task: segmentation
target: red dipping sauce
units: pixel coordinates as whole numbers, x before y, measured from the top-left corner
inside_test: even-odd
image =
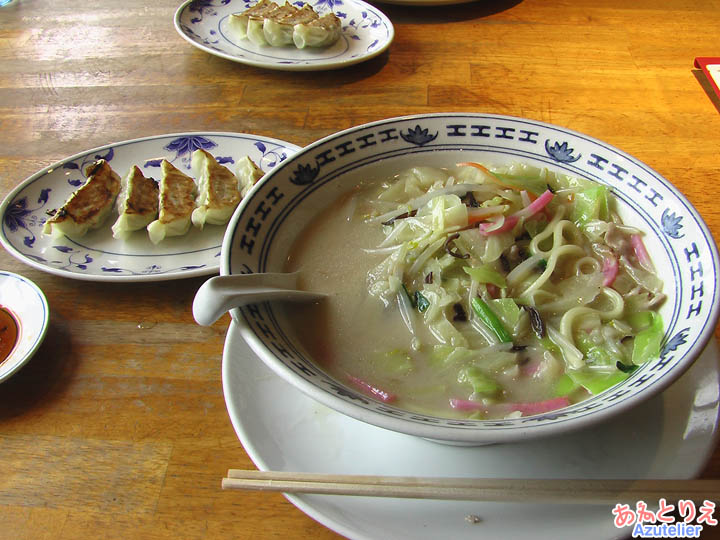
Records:
[[[17,343],[19,326],[17,321],[10,311],[0,305],[0,365],[7,359]]]

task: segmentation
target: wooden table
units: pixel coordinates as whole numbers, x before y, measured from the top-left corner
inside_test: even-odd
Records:
[[[367,121],[414,113],[460,111],[502,113],[555,123],[597,137],[629,152],[671,180],[699,210],[716,238],[720,238],[720,103],[692,65],[696,56],[720,56],[720,0],[618,0],[488,0],[448,7],[378,5],[395,24],[396,37],[388,53],[341,71],[287,72],[258,69],[212,56],[189,45],[173,29],[173,15],[180,1],[20,0],[0,11],[0,194],[4,195],[32,173],[68,155],[115,141],[179,131],[236,131],[270,136],[303,145],[333,132]],[[51,307],[51,326],[40,352],[19,374],[0,386],[0,537],[16,539],[59,538],[329,538],[338,536],[297,510],[280,495],[222,492],[219,481],[229,467],[253,468],[230,425],[221,390],[221,355],[229,317],[206,329],[194,324],[189,307],[202,278],[158,283],[94,283],[56,277],[25,265],[2,251],[0,268],[28,276],[44,290]],[[702,476],[720,478],[720,451],[716,451]]]

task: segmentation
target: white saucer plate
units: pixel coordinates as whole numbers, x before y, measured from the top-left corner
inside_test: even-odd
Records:
[[[699,474],[716,444],[718,416],[718,348],[714,339],[693,366],[669,389],[622,416],[584,431],[527,442],[470,447],[449,446],[372,426],[342,415],[305,396],[269,370],[249,349],[233,322],[228,332],[223,357],[223,385],[229,416],[245,450],[259,469],[266,470],[406,476],[542,478],[690,478]],[[537,503],[515,503],[511,504],[314,495],[286,495],[291,502],[309,516],[343,536],[354,539],[496,539],[573,540],[579,538],[607,539],[629,537],[632,528],[616,529],[610,505],[556,505]],[[477,516],[481,521],[472,524],[469,516]]]
[[[49,211],[61,206],[70,194],[84,182],[86,166],[101,158],[106,160],[121,177],[134,165],[139,166],[145,175],[159,180],[160,163],[163,158],[171,162],[183,172],[189,173],[191,152],[199,148],[207,150],[222,164],[233,170],[238,159],[248,155],[266,173],[300,148],[284,141],[255,135],[235,133],[192,133],[162,135],[114,143],[73,155],[34,174],[15,188],[0,205],[0,242],[9,253],[30,266],[59,276],[92,281],[158,281],[212,274],[219,270],[219,258],[225,227],[209,225],[202,230],[192,228],[185,236],[168,238],[157,245],[151,243],[145,231],[135,231],[127,241],[113,239],[111,227],[117,215],[113,213],[101,227],[75,240],[68,238],[56,239],[41,233]]]
[[[22,368],[32,357],[40,346],[45,336],[49,321],[49,308],[45,295],[33,282],[22,276],[5,271],[0,271],[0,306],[12,316],[18,326],[17,341],[7,358],[0,363],[0,383],[9,378]]]
[[[394,37],[394,28],[390,20],[377,8],[360,0],[310,0],[306,2],[321,15],[332,11],[340,18],[342,25],[342,37],[333,45],[323,48],[307,48],[259,46],[245,39],[237,39],[228,32],[228,20],[231,14],[243,12],[254,4],[255,0],[189,0],[182,4],[176,12],[174,20],[175,27],[179,34],[192,45],[211,54],[230,60],[257,67],[279,70],[312,71],[337,69],[371,59],[385,51],[390,45]]]

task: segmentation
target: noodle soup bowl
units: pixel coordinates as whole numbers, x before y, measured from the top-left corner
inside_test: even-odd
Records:
[[[389,177],[413,166],[449,167],[461,162],[480,162],[494,166],[520,161],[562,173],[582,177],[609,187],[617,200],[623,222],[640,228],[667,297],[660,310],[665,329],[660,356],[640,366],[622,383],[576,404],[541,414],[494,420],[454,419],[408,411],[377,399],[372,394],[329,376],[302,346],[288,321],[285,306],[277,301],[231,309],[231,315],[253,352],[280,377],[315,400],[339,412],[375,426],[446,443],[466,445],[519,441],[585,428],[620,414],[667,388],[694,362],[713,334],[718,318],[718,255],[716,245],[699,214],[669,181],[635,158],[597,139],[553,125],[519,118],[485,114],[450,113],[393,118],[351,128],[318,141],[299,151],[259,181],[234,214],[224,239],[221,256],[221,274],[282,272],[293,243],[316,215],[364,179]]]

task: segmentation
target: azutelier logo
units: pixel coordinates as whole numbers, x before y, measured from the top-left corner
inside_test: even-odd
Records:
[[[715,503],[706,499],[698,508],[693,500],[681,500],[675,505],[667,503],[666,499],[662,498],[658,502],[658,507],[657,511],[652,511],[644,501],[638,501],[633,509],[627,504],[616,504],[612,511],[614,518],[614,523],[617,528],[632,528],[632,538],[699,538],[704,528],[717,526],[718,520],[713,517],[715,510]]]

